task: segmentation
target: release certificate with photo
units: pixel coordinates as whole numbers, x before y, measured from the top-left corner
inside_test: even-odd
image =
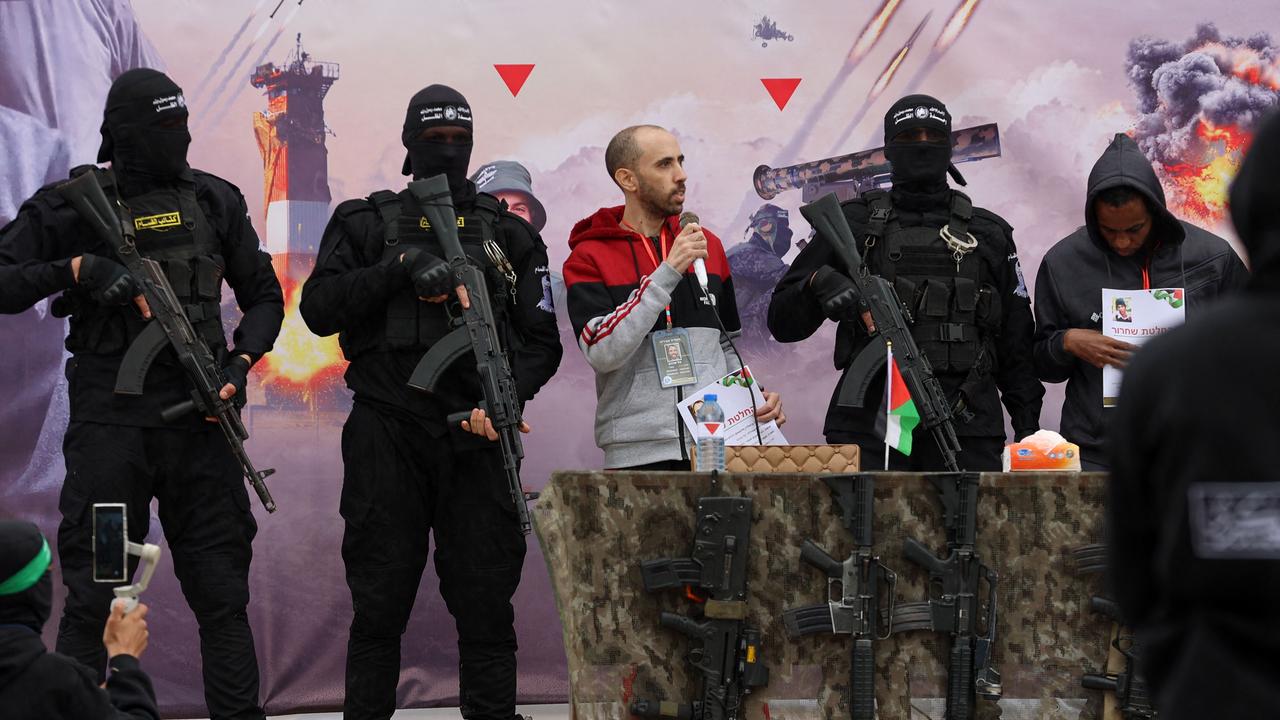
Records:
[[[1154,337],[1182,324],[1185,320],[1186,304],[1184,290],[1180,288],[1165,288],[1141,290],[1119,290],[1103,288],[1102,293],[1102,332],[1104,336],[1139,346]],[[1120,390],[1123,374],[1121,369],[1108,365],[1103,367],[1102,402],[1104,407],[1115,407]]]

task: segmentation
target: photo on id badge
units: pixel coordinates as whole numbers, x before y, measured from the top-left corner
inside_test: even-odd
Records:
[[[688,331],[683,328],[674,328],[653,333],[653,341],[656,365],[661,387],[665,389],[694,384],[697,379],[693,361]]]

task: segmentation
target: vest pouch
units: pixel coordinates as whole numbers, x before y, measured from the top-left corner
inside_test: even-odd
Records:
[[[979,331],[974,322],[978,300],[978,285],[971,278],[957,277],[953,279],[953,311],[945,324],[940,327],[939,334],[948,346],[948,370],[952,372],[965,372],[972,368],[977,359],[979,344]]]
[[[953,280],[954,288],[953,300],[955,311],[952,316],[953,320],[957,322],[972,322],[977,302],[978,288],[976,283],[968,278],[958,277]]]
[[[977,324],[987,332],[993,335],[998,335],[1002,325],[1002,305],[1000,297],[996,289],[989,285],[984,285],[979,289],[977,306],[975,311]]]
[[[923,319],[938,321],[945,319],[950,315],[950,289],[944,282],[934,279],[926,279],[922,284],[921,300],[918,307],[918,316]]]
[[[212,300],[217,301],[221,299],[221,286],[225,264],[223,258],[219,255],[202,256],[195,259],[196,269],[196,276],[195,295],[201,300]]]
[[[920,302],[923,289],[914,281],[905,277],[898,276],[894,281],[894,286],[903,307],[912,316],[909,321],[915,317],[918,312]]]
[[[194,328],[208,346],[213,353],[226,350],[226,341],[222,325],[221,310],[220,305],[213,301],[188,303],[184,305],[184,312]]]
[[[194,274],[190,263],[183,259],[168,259],[161,261],[163,270],[179,300],[185,304],[193,301],[193,284]]]
[[[937,326],[948,317],[950,311],[949,304],[950,288],[942,281],[926,278],[921,282],[917,292],[918,297],[913,328],[917,343],[935,371],[945,371],[948,364],[948,351],[947,344],[939,341],[937,334]]]

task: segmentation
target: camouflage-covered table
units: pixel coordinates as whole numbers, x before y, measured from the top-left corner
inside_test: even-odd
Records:
[[[660,610],[688,614],[690,603],[675,592],[648,594],[643,589],[638,565],[644,559],[689,555],[696,499],[709,493],[710,475],[690,473],[559,473],[555,474],[533,513],[562,617],[575,717],[585,720],[627,718],[627,704],[635,697],[686,701],[694,697],[698,683],[684,661],[689,639],[657,624]],[[1098,580],[1081,580],[1070,573],[1068,549],[1102,539],[1104,475],[1099,474],[985,474],[980,483],[977,552],[999,575],[997,665],[1003,677],[1004,699],[997,705],[979,702],[978,718],[1098,718],[1103,704],[1098,693],[1080,689],[1080,675],[1105,663],[1110,625],[1088,611],[1088,598]],[[833,512],[830,493],[816,474],[744,474],[723,476],[720,494],[753,498],[749,580],[750,621],[762,629],[761,651],[770,669],[770,684],[747,699],[748,718],[848,718],[849,637],[815,636],[793,640],[784,635],[782,609],[827,601],[823,575],[798,560],[802,540],[810,537],[837,558],[847,557],[852,543]],[[888,473],[876,476],[875,544],[884,563],[898,573],[896,598],[903,602],[926,599],[926,573],[901,557],[904,538],[914,537],[938,554],[945,548],[937,491],[920,475]],[[877,705],[880,718],[942,718],[947,637],[924,631],[897,634],[876,644]]]

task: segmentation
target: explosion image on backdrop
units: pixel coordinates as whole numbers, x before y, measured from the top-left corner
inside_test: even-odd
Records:
[[[1269,34],[1260,33],[1248,38],[1223,37],[1214,24],[1202,24],[1191,39],[1182,44],[1144,37],[1131,43],[1128,54],[1128,76],[1138,96],[1140,114],[1133,135],[1154,165],[1169,191],[1170,207],[1187,218],[1214,228],[1224,221],[1228,188],[1249,145],[1256,124],[1267,111],[1280,106],[1280,53]]]

